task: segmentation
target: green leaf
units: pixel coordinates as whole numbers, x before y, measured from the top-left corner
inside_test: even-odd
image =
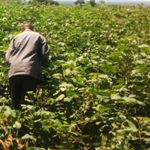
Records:
[[[82,135],[83,138],[85,138],[89,137],[89,135]]]
[[[76,94],[75,93],[73,90],[70,90],[66,91],[66,93],[68,96],[72,96]]]
[[[116,71],[116,67],[112,65],[106,64],[105,64],[101,66],[101,70],[105,71],[104,72],[109,74],[117,72]]]
[[[138,131],[135,125],[132,121],[129,120],[127,121],[129,125],[129,128],[133,129],[131,130],[135,132]]]
[[[124,84],[124,78],[118,78],[117,81],[117,83],[122,84]]]
[[[36,147],[29,147],[31,148],[27,148],[27,150],[46,150],[44,148]]]
[[[11,107],[6,107],[6,111],[4,113],[6,116],[7,117],[11,116],[16,117],[16,115],[15,111],[10,108]]]
[[[15,125],[14,123],[13,127],[18,129],[21,128],[21,123],[17,121],[15,121]]]
[[[102,135],[101,139],[102,138],[101,144],[102,142],[102,145],[105,145],[107,141],[108,137],[107,139],[107,136]]]
[[[117,130],[118,133],[126,132],[127,133],[131,133],[129,132],[133,133],[131,132],[137,132],[138,130],[133,122],[129,120],[128,121],[127,119],[128,127],[124,129]]]
[[[62,100],[65,102],[69,102],[74,98],[72,97],[66,97]]]
[[[144,141],[149,144],[150,144],[150,138],[144,138]]]
[[[54,121],[53,119],[54,124],[59,125],[57,124],[62,124],[60,120],[59,119],[55,119]]]
[[[72,71],[70,69],[66,69],[63,73],[63,74],[68,76],[68,75],[72,74]]]
[[[36,141],[36,138],[35,137],[28,134],[26,134],[22,137],[20,138],[23,140],[31,140]]]
[[[149,45],[143,44],[138,46],[140,48],[146,47],[149,47]]]
[[[89,92],[93,94],[98,94],[98,92],[96,88],[92,88],[88,90],[90,91]]]
[[[60,95],[56,98],[56,102],[63,100],[65,97],[65,96],[66,95],[62,94]]]
[[[105,106],[100,106],[99,110],[101,111],[101,112],[110,110],[110,108]]]
[[[111,94],[111,96],[110,96],[112,100],[120,100],[122,98],[117,94]]]
[[[145,103],[135,99],[136,98],[130,97],[123,97],[121,98],[127,102],[132,103],[136,103],[140,105],[145,106]]]
[[[102,144],[98,143],[93,143],[94,146],[100,146]]]

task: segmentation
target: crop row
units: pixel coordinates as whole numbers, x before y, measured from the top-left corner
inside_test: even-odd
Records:
[[[150,8],[140,5],[136,6],[112,5],[108,6],[104,5],[99,5],[92,7],[88,4],[81,7],[79,5],[70,7],[61,5],[57,6],[44,5],[39,3],[21,5],[6,3],[1,3],[0,10],[0,72],[0,134],[0,141],[1,147],[22,147],[22,149],[40,147],[44,149],[62,149],[75,150],[79,149],[114,150],[126,149],[145,150],[150,147],[150,139],[149,127],[150,121],[149,117],[150,111],[149,109],[150,105],[149,99],[150,95],[149,91],[150,87],[150,32],[149,28],[150,12]],[[7,77],[8,67],[5,62],[5,53],[12,38],[21,31],[21,24],[29,22],[34,25],[36,31],[45,36],[49,45],[51,50],[48,63],[43,67],[43,75],[45,80],[37,89],[36,93],[29,92],[30,97],[26,97],[31,103],[31,105],[23,106],[24,111],[22,113],[23,117],[18,119],[18,112],[10,109],[9,104],[10,99],[8,78]],[[15,133],[18,128],[24,131],[17,140]]]

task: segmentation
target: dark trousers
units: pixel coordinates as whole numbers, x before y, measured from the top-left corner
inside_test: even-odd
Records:
[[[12,102],[11,105],[12,109],[21,110],[21,104],[25,104],[24,97],[25,99],[25,95],[27,91],[31,91],[35,92],[36,91],[37,81],[36,79],[31,76],[27,75],[18,75],[14,76],[9,79],[10,83],[11,98]]]

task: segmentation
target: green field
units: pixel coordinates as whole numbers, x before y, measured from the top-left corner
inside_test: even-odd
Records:
[[[99,5],[92,7],[88,4],[81,6],[53,6],[41,4],[33,4],[21,5],[9,3],[1,3],[0,6],[0,99],[0,149],[13,150],[19,149],[40,150],[150,150],[150,8],[140,5],[135,6],[111,5]],[[25,97],[32,104],[23,107],[22,117],[18,119],[18,112],[11,110],[9,106],[10,100],[9,85],[7,73],[8,73],[8,67],[5,61],[5,53],[12,38],[21,32],[21,25],[28,22],[32,23],[36,31],[41,33],[46,38],[51,50],[48,63],[43,68],[43,75],[45,80],[37,89],[36,93],[29,92],[30,97]],[[25,133],[16,138],[16,130],[21,127]]]

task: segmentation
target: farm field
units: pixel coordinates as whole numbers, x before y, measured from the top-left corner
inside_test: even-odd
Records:
[[[150,147],[150,11],[149,7],[141,5],[134,6],[114,5],[99,5],[92,7],[88,4],[81,6],[53,6],[36,3],[26,4],[1,3],[0,8],[0,105],[0,149],[7,150],[26,149],[33,150],[148,150]],[[38,86],[36,93],[29,92],[26,98],[30,103],[30,105],[23,105],[22,117],[18,118],[19,112],[10,109],[10,103],[9,83],[7,75],[8,71],[8,67],[5,61],[5,53],[12,38],[21,32],[21,25],[28,22],[32,23],[36,31],[41,33],[46,38],[51,50],[48,63],[43,68],[43,75],[45,80],[42,84]],[[16,135],[18,128],[20,132],[18,138]]]

